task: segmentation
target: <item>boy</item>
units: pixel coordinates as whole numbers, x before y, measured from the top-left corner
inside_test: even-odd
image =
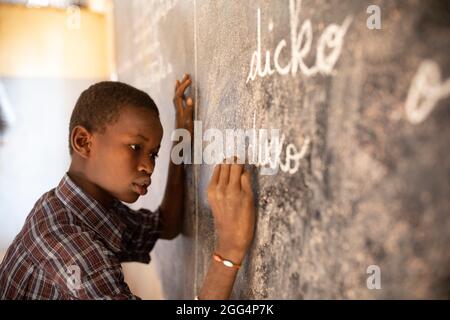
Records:
[[[158,110],[152,99],[144,92],[119,82],[102,82],[92,86],[82,93],[77,102],[70,121],[69,149],[72,159],[70,168],[57,187],[44,194],[37,202],[27,218],[24,226],[9,248],[0,267],[0,299],[140,299],[131,293],[124,280],[120,263],[126,261],[150,262],[149,254],[158,238],[173,239],[180,233],[183,208],[184,184],[183,166],[170,163],[167,186],[162,204],[155,213],[143,208],[135,212],[121,202],[133,203],[141,196],[147,194],[163,134]],[[218,239],[218,243],[198,299],[228,299],[230,294],[237,272],[253,237],[255,213],[249,175],[240,164],[224,164],[216,165],[208,190],[208,197],[213,213]],[[190,77],[186,74],[181,82],[176,81],[174,101],[176,112],[176,127],[193,131],[192,119],[193,102],[191,98],[186,99],[184,93],[191,83]]]

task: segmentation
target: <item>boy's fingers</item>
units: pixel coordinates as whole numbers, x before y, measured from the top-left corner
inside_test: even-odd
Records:
[[[233,164],[231,165],[230,174],[230,185],[238,189],[241,189],[241,177],[244,166],[243,164]]]
[[[229,182],[230,170],[231,165],[229,164],[223,163],[219,166],[221,166],[219,178],[219,185],[224,187],[227,186],[228,182]]]
[[[183,87],[185,88],[191,84],[192,82],[191,77],[190,79],[189,75],[185,75],[181,81],[180,83],[180,87],[184,86]]]
[[[192,82],[191,79],[187,79],[186,81],[183,81],[177,89],[176,92],[176,96],[178,97],[182,97],[186,89],[186,88],[190,86]]]
[[[193,119],[193,111],[194,103],[192,99],[190,98],[188,98],[186,104],[186,110],[189,121]]]
[[[180,85],[180,81],[178,80],[176,80],[175,91],[175,93]]]
[[[247,194],[253,195],[252,194],[251,181],[250,174],[248,171],[244,171],[242,175],[241,176],[241,182],[242,190]]]
[[[221,167],[219,163],[218,165],[215,166],[210,182],[210,185],[214,185],[214,186],[218,184],[219,180],[220,171]]]
[[[181,80],[180,82],[179,80],[180,84],[181,84],[188,80],[189,78],[190,80],[190,75],[188,74],[184,74],[183,78]]]
[[[184,110],[183,109],[183,105],[181,97],[177,97],[177,96],[174,98],[174,102],[176,110],[178,114],[182,115]]]

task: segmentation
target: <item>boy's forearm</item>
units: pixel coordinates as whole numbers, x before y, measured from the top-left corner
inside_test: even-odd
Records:
[[[160,207],[163,223],[164,231],[161,238],[166,239],[173,239],[181,232],[184,207],[184,169],[183,164],[175,165],[171,160],[169,166],[169,171],[167,185],[163,201]],[[176,113],[175,124],[175,128],[188,130],[192,137],[193,129],[193,110],[194,104],[192,98],[185,97],[185,92],[192,82],[189,75],[185,74],[181,82],[177,80],[175,86],[175,92],[173,100]]]
[[[161,238],[166,239],[174,239],[181,231],[184,208],[184,169],[183,164],[177,165],[170,161],[169,167],[168,178],[164,198],[160,208],[164,227],[164,232]]]
[[[230,297],[238,270],[234,268],[229,268],[211,258],[209,268],[200,293],[198,297],[201,300],[226,300]],[[241,264],[244,258],[245,252],[237,251],[233,252],[226,250],[222,250],[220,246],[218,246],[215,252],[236,263]]]
[[[238,270],[226,267],[211,259],[210,265],[199,296],[199,300],[224,300],[229,299],[234,283]]]

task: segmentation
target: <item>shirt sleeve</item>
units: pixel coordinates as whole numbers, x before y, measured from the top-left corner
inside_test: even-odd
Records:
[[[58,286],[61,295],[61,299],[68,300],[141,300],[141,298],[133,294],[124,280],[123,273],[120,267],[114,267],[108,268],[107,267],[88,273],[82,269],[77,273],[70,274],[70,269],[66,270],[61,270],[56,271],[52,278]]]
[[[43,271],[41,282],[43,287],[48,281],[57,290],[59,299],[76,300],[139,300],[140,298],[132,293],[125,281],[121,266],[119,260],[111,254],[107,253],[101,243],[92,240],[87,234],[81,233],[66,235],[62,238],[55,236],[55,234],[44,236],[40,242],[42,250],[42,256],[34,257],[40,259],[34,264]]]
[[[121,217],[126,225],[126,229],[122,240],[124,248],[119,257],[121,262],[135,262],[150,263],[150,252],[158,239],[162,235],[163,228],[159,209],[153,212],[147,209],[132,210],[124,204],[120,204],[118,209]]]
[[[140,298],[132,293],[124,280],[123,273],[121,268],[103,268],[91,274],[85,275],[85,277],[81,277],[81,281],[78,287],[74,286],[70,288],[70,296],[76,299],[126,300],[140,300]]]

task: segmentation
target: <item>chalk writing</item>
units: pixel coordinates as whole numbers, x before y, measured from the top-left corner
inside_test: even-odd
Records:
[[[158,24],[163,17],[175,6],[178,0],[155,0],[150,2],[146,0],[134,0],[132,3],[132,16],[133,40],[132,45],[134,49],[134,53],[132,59],[123,63],[119,68],[119,75],[130,74],[134,85],[141,89],[152,89],[152,91],[159,89],[163,79],[173,72],[173,67],[161,54],[161,45],[158,34]]]
[[[411,84],[405,106],[406,115],[408,120],[413,124],[418,124],[424,121],[434,109],[439,100],[443,99],[450,96],[450,79],[442,82],[440,69],[437,63],[431,60],[424,60],[421,64]]]
[[[319,73],[326,75],[331,75],[340,56],[345,35],[352,21],[352,17],[347,17],[341,25],[333,24],[329,25],[323,32],[318,41],[316,53],[316,60],[314,66],[307,66],[305,60],[311,50],[313,38],[312,24],[310,19],[306,19],[299,28],[299,17],[301,10],[302,0],[290,0],[289,6],[290,16],[290,39],[291,53],[290,60],[286,65],[281,66],[279,57],[287,45],[286,39],[281,39],[275,49],[273,56],[273,64],[270,50],[265,51],[265,58],[263,63],[263,55],[261,41],[261,11],[259,7],[257,10],[257,46],[252,55],[249,72],[246,83],[259,77],[269,76],[275,73],[282,75],[288,75],[290,72],[293,77],[297,74],[298,70],[306,76],[313,76]],[[273,27],[273,23],[269,22],[269,32]]]

